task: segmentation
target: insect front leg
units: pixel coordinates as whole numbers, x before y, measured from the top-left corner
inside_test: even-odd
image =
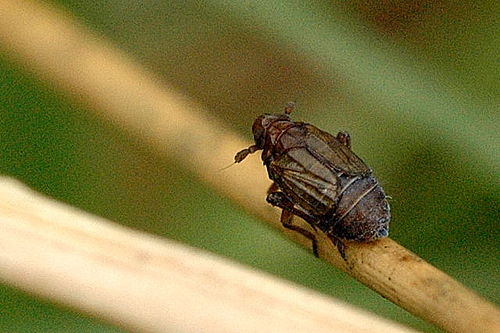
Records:
[[[273,182],[270,186],[267,191],[267,195],[272,194],[270,193],[278,192],[279,190],[279,188],[276,183]]]
[[[339,131],[336,137],[339,141],[350,149],[351,149],[351,138],[348,132],[344,131],[341,131],[340,133]]]
[[[319,257],[318,251],[317,240],[313,233],[301,227],[292,224],[294,215],[296,215],[302,218],[307,221],[311,219],[311,216],[306,215],[305,213],[299,210],[295,209],[293,203],[287,198],[283,192],[272,192],[268,194],[266,200],[272,205],[277,207],[282,208],[282,212],[280,221],[285,228],[295,231],[301,234],[312,242],[312,246],[313,254],[317,257]],[[270,189],[271,191],[272,185]]]

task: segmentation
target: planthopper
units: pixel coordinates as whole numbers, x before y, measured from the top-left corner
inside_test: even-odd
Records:
[[[313,253],[318,256],[317,240],[313,232],[293,224],[293,216],[298,216],[305,220],[315,231],[319,230],[327,235],[337,247],[342,257],[346,259],[343,240],[362,242],[367,242],[388,236],[390,217],[390,210],[386,195],[372,174],[372,170],[351,150],[351,138],[347,132],[340,132],[334,136],[308,123],[292,121],[290,115],[294,108],[294,103],[288,103],[282,114],[263,114],[254,121],[252,128],[255,144],[237,153],[235,157],[236,164],[242,161],[250,154],[262,150],[262,160],[273,183],[268,191],[267,202],[282,209],[281,222],[284,227],[296,231],[312,241]]]

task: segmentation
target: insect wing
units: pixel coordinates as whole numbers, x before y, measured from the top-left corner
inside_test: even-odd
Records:
[[[330,211],[336,205],[338,193],[338,179],[335,172],[321,163],[304,147],[297,147],[290,150],[273,161],[269,166],[272,177],[279,187],[292,201],[295,204],[315,215],[323,215]]]
[[[321,162],[338,171],[341,171],[349,175],[355,176],[360,175],[367,175],[371,173],[371,169],[356,155],[346,146],[329,133],[325,132],[310,124],[303,125],[307,128],[307,134],[305,140],[308,150]]]

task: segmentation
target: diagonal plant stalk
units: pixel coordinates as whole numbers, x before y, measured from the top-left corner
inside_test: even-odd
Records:
[[[281,230],[277,211],[265,203],[264,198],[269,183],[257,158],[250,159],[240,166],[220,172],[221,168],[228,164],[235,152],[249,145],[214,120],[202,117],[201,108],[192,104],[169,87],[156,81],[153,75],[144,71],[119,51],[93,35],[61,13],[28,1],[2,0],[0,4],[0,47],[14,60],[26,65],[32,71],[71,96],[95,108],[96,114],[138,137],[162,154],[166,154],[180,161],[217,191],[227,196],[244,209]],[[318,234],[320,257],[345,272],[413,314],[450,332],[494,331],[500,329],[500,313],[494,306],[454,280],[390,239],[386,239],[368,244],[348,243],[346,249],[348,261],[344,262],[324,235]],[[285,232],[295,241],[305,246],[310,246],[309,242],[296,234]],[[205,145],[209,142],[217,142],[209,148]]]

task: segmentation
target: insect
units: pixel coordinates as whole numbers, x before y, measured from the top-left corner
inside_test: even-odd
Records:
[[[351,150],[351,138],[347,132],[340,132],[335,136],[323,131],[308,123],[291,121],[290,114],[295,108],[294,103],[288,103],[283,114],[263,114],[254,121],[252,128],[255,144],[237,153],[235,157],[235,163],[241,162],[250,154],[262,150],[262,160],[273,183],[268,191],[267,202],[282,209],[281,222],[284,227],[299,233],[312,241],[313,254],[319,257],[316,236],[310,231],[293,224],[293,217],[298,216],[305,220],[315,231],[319,230],[326,234],[337,248],[342,257],[346,260],[344,240],[363,242],[367,242],[388,236],[390,217],[390,210],[385,193],[372,174],[372,170]]]

